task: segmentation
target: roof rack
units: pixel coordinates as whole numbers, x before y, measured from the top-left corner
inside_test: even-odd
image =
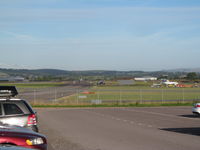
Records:
[[[0,86],[0,97],[10,98],[11,97],[15,97],[17,94],[18,96],[18,94],[17,90],[15,86]]]

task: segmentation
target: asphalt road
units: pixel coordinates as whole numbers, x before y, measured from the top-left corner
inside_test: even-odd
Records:
[[[156,107],[154,108],[84,108],[80,109],[78,108],[42,109],[37,109],[39,117],[39,124],[41,133],[44,133],[48,138],[49,150],[198,150],[200,146],[200,117],[194,117],[191,113],[191,107]]]
[[[30,89],[23,89],[20,93],[18,97],[18,98],[25,99],[29,102],[36,103],[46,103],[50,104],[54,102],[55,102],[55,100],[63,97],[75,94],[78,92],[81,92],[88,89],[88,87],[86,86],[61,86],[59,87],[50,87],[46,88]]]

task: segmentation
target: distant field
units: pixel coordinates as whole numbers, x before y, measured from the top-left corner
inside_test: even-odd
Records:
[[[182,102],[193,101],[200,101],[200,88],[168,88],[164,87],[160,88],[153,88],[149,86],[153,84],[149,82],[139,82],[132,86],[120,86],[115,82],[110,82],[110,85],[102,86],[93,86],[89,88],[78,87],[74,86],[67,86],[66,83],[60,82],[38,82],[36,83],[0,83],[0,85],[13,85],[17,87],[21,97],[26,99],[32,101],[39,103],[44,102],[47,104],[51,103],[57,103],[62,105],[75,104],[75,105],[80,104],[91,104],[96,103],[107,104],[121,104],[153,102],[157,102],[168,103],[172,101]],[[87,89],[86,93],[83,92]]]

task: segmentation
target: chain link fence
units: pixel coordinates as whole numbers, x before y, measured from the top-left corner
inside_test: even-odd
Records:
[[[107,104],[123,104],[142,103],[140,104],[147,103],[153,103],[188,102],[196,102],[200,101],[200,88],[185,88],[169,89],[165,88],[155,89],[154,88],[150,89],[129,89],[131,90],[123,89],[118,90],[114,89],[89,89],[88,87],[74,86],[67,86],[63,87],[59,87],[41,88],[40,89],[34,88],[25,89],[21,88],[19,90],[19,94],[18,98],[26,99],[28,101],[33,104],[57,104],[70,105],[74,105]]]

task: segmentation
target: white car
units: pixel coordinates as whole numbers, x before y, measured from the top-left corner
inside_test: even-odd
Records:
[[[193,115],[194,114],[200,115],[200,103],[197,103],[193,105],[195,106],[192,108]]]

